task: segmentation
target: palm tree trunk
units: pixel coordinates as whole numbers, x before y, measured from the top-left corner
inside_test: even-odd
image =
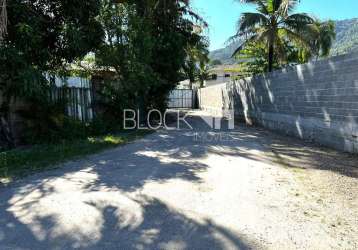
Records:
[[[2,94],[1,98],[4,100],[0,106],[0,150],[6,150],[11,149],[15,147],[15,141],[13,137],[13,135],[10,128],[9,113],[10,115],[10,102],[11,98],[7,98]],[[0,0],[0,45],[2,44],[5,36],[7,32],[7,7],[6,2],[8,0]]]
[[[7,32],[7,11],[6,0],[0,0],[0,43],[3,40]]]
[[[268,61],[268,71],[271,72],[273,71],[273,66],[274,52],[274,48],[273,44],[270,44],[269,46]]]

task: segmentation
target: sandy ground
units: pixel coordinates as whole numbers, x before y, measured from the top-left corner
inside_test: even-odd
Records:
[[[0,189],[0,249],[296,249],[358,249],[358,158],[350,155],[316,147],[291,138],[279,136],[261,129],[238,126],[235,130],[214,132],[207,129],[194,112],[190,122],[195,125],[195,130],[171,131],[160,131],[131,144],[78,161],[69,163],[58,169],[30,176]]]

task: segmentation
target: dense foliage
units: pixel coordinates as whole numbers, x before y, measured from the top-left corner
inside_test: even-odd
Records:
[[[336,38],[333,44],[330,52],[330,56],[335,56],[354,52],[358,52],[358,19],[346,19],[348,20],[334,21]],[[242,41],[239,40],[229,44],[224,48],[216,50],[210,52],[209,56],[211,61],[217,60],[221,60],[223,62],[231,64],[236,63],[231,56],[236,49],[241,45]]]
[[[251,13],[252,12],[243,13],[240,20],[237,33],[233,38],[238,38],[246,37],[243,43],[234,51],[233,55],[242,60],[243,68],[248,71],[244,73],[258,73],[272,70],[288,64],[294,64],[307,62],[311,57],[329,56],[335,37],[335,26],[333,21],[321,22],[304,13],[294,14],[292,12],[300,1],[294,0],[250,0],[246,0],[242,2],[255,4],[257,8],[257,12]]]
[[[170,91],[176,87],[177,83],[187,77],[194,81],[201,71],[196,62],[207,62],[208,44],[201,34],[201,29],[206,25],[202,19],[192,12],[188,1],[167,1],[163,0],[153,1],[128,1],[120,3],[107,0],[103,0],[100,18],[107,40],[96,52],[96,61],[99,66],[111,67],[115,69],[116,75],[104,83],[101,93],[105,119],[121,125],[123,109],[140,109],[142,116],[151,108],[165,110],[167,103],[167,97]]]
[[[301,33],[306,32],[308,26],[315,21],[305,13],[292,13],[299,1],[297,0],[246,0],[241,2],[252,4],[255,4],[257,8],[257,12],[246,12],[242,14],[240,19],[237,33],[233,38],[245,36],[248,37],[243,44],[234,53],[234,55],[241,51],[246,44],[251,43],[260,43],[265,44],[267,51],[268,71],[272,71],[276,58],[282,62],[287,61],[285,45],[289,43],[294,44],[307,50],[308,46],[307,41]]]
[[[207,65],[209,62],[208,54],[209,55],[208,45],[208,41],[198,36],[198,40],[194,44],[190,44],[187,49],[187,57],[184,64],[183,69],[186,79],[189,79],[190,83],[190,87],[191,89],[194,83],[199,82],[202,87],[204,84],[204,82],[207,78]]]
[[[84,56],[90,51],[96,48],[101,42],[103,34],[100,24],[96,19],[99,13],[100,1],[96,0],[83,1],[79,0],[66,1],[58,0],[47,0],[29,1],[13,0],[7,2],[7,32],[0,42],[0,90],[2,94],[2,101],[0,109],[0,115],[3,121],[9,119],[9,110],[11,102],[19,98],[23,100],[32,99],[41,99],[46,93],[49,83],[45,77],[45,72],[54,72],[60,69],[64,65]]]
[[[33,128],[29,131],[38,131],[32,136],[38,138],[41,133],[44,138],[60,138],[59,131],[66,131],[66,127],[71,127],[74,123],[67,124],[67,119],[63,119],[64,111],[63,105],[59,103],[48,103],[48,92],[51,85],[48,74],[74,74],[71,66],[75,62],[82,62],[84,57],[93,59],[91,68],[86,70],[85,74],[90,75],[98,70],[112,72],[109,77],[105,77],[99,92],[102,113],[97,117],[96,124],[105,124],[97,119],[102,119],[111,124],[110,128],[117,128],[121,126],[123,109],[139,109],[143,115],[151,108],[162,110],[166,109],[168,93],[175,88],[178,82],[186,78],[188,65],[194,69],[197,78],[204,76],[208,43],[201,33],[206,24],[201,18],[192,11],[188,0],[169,1],[165,0],[91,0],[87,1],[77,0],[66,1],[60,0],[49,0],[29,1],[13,0],[8,2],[8,31],[0,42],[0,89],[2,93],[1,114],[2,120],[8,120],[10,103],[17,99],[25,100],[39,115],[35,115],[30,112],[22,114]],[[61,121],[58,125],[55,121]]]

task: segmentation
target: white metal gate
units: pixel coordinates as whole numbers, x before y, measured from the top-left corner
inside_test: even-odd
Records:
[[[169,100],[168,107],[171,108],[194,108],[194,100],[195,96],[194,95],[194,91],[191,89],[176,89],[172,91],[169,96]]]

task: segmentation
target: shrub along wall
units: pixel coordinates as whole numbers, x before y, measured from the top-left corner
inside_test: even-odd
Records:
[[[10,105],[9,116],[9,124],[8,124],[12,131],[13,131],[16,142],[18,142],[19,139],[18,134],[20,134],[23,132],[24,128],[23,124],[23,120],[19,114],[18,111],[25,109],[26,109],[26,104],[20,100],[15,100],[17,101],[13,101]],[[0,94],[0,105],[3,101],[3,99],[1,91]],[[3,146],[5,145],[0,145],[0,150]]]
[[[84,123],[92,121],[94,114],[92,106],[93,103],[92,98],[93,100],[92,89],[85,87],[82,88],[78,87],[54,87],[49,93],[52,100],[55,101],[62,100],[60,99],[66,100],[67,104],[64,112],[67,116]],[[12,134],[15,140],[15,144],[21,144],[24,140],[26,129],[26,119],[20,114],[25,112],[28,113],[32,113],[34,112],[28,104],[19,97],[10,104],[9,121],[9,127],[11,128]],[[2,96],[0,91],[0,103],[2,103]],[[35,113],[32,117],[38,117]],[[52,117],[53,119],[57,119],[59,117]],[[52,113],[47,115],[49,116],[55,114]],[[5,145],[0,145],[0,150],[3,146]],[[42,124],[46,124],[44,120]],[[32,131],[26,131],[29,133]]]
[[[249,124],[255,123],[270,129],[282,132],[286,134],[309,140],[344,151],[358,153],[358,54],[351,54],[287,68],[271,73],[228,83],[201,90],[201,107],[205,109],[211,106],[217,110],[230,105],[235,107],[236,118],[243,118]]]

